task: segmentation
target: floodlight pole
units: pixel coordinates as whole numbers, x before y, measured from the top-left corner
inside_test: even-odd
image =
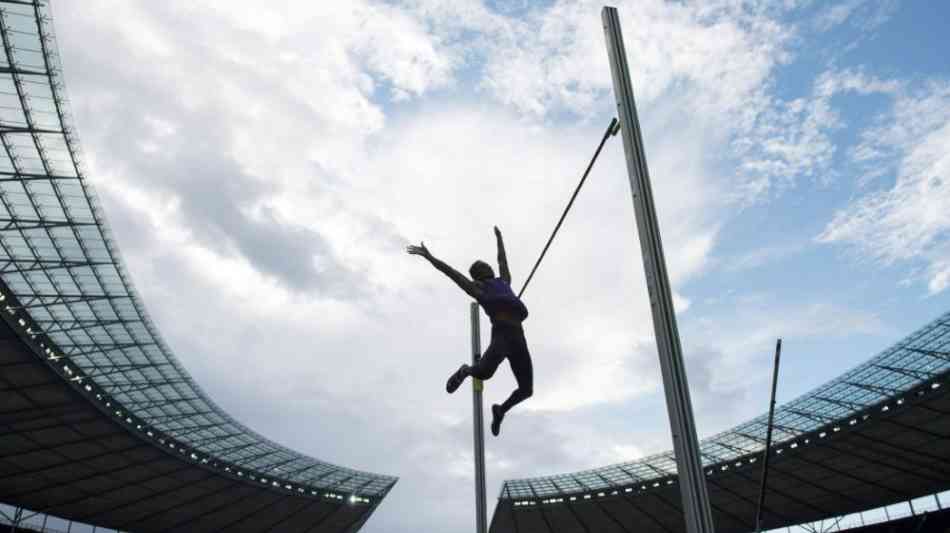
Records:
[[[604,6],[602,16],[619,118],[649,297],[670,422],[687,533],[714,533],[714,525],[705,481],[682,353],[649,176],[617,9]]]
[[[764,505],[768,474],[770,451],[774,418],[775,401],[780,360],[781,346],[781,337],[777,341],[774,360],[771,394],[767,429],[765,446],[763,453],[762,468],[763,468],[756,516],[755,521],[756,529],[756,533],[760,532],[762,527],[762,510]]]
[[[473,403],[474,439],[476,511],[476,533],[487,533],[487,527],[484,439],[482,397],[483,381],[472,377]],[[481,357],[480,340],[480,323],[479,304],[472,301],[471,306],[472,356],[472,365],[476,365]]]

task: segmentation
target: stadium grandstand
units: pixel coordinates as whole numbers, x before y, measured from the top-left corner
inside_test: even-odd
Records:
[[[0,503],[0,520],[14,527],[52,520],[72,526],[73,522],[124,531],[284,531],[347,532],[359,530],[395,483],[396,478],[333,465],[287,449],[243,426],[214,403],[188,375],[152,323],[125,270],[99,204],[83,173],[78,144],[67,105],[49,8],[40,2],[1,0],[0,29],[3,51],[0,67],[0,322]]]
[[[762,510],[764,530],[831,520],[907,502],[913,511],[913,501],[934,502],[938,512],[942,506],[938,494],[950,488],[950,398],[947,380],[950,370],[950,313],[946,313],[853,370],[776,409],[765,504]],[[685,531],[677,481],[676,463],[671,451],[634,461],[574,473],[505,481],[489,529],[494,533],[656,532],[675,533]],[[704,470],[717,533],[754,531],[768,418],[764,415],[700,442]],[[891,528],[866,526],[868,531],[915,531],[927,521],[904,520],[913,526]],[[944,514],[937,514],[929,525],[945,523]]]

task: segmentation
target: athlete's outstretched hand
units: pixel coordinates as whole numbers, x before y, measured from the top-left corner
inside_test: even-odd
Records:
[[[432,256],[428,249],[425,247],[424,242],[421,242],[419,246],[411,245],[407,247],[407,252],[412,255],[419,255],[429,260]]]
[[[496,237],[501,238],[501,233],[498,227],[496,226],[494,226],[494,232],[496,236]]]

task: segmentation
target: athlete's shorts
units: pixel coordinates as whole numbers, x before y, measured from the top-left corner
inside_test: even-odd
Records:
[[[472,367],[470,374],[479,379],[485,380],[491,378],[503,360],[507,358],[512,371],[520,389],[532,390],[533,384],[533,367],[522,326],[501,322],[497,322],[492,325],[490,344],[476,365]]]

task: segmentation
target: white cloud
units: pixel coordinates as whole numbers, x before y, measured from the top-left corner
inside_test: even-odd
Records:
[[[936,294],[950,287],[950,260],[938,260],[933,263],[930,268],[930,279],[928,283],[928,288],[931,294]]]
[[[748,175],[746,198],[753,200],[766,193],[777,194],[796,185],[800,178],[809,177],[821,185],[829,185],[833,180],[832,164],[837,147],[832,138],[833,132],[846,126],[833,104],[832,99],[844,93],[864,95],[871,94],[894,94],[901,88],[899,83],[870,76],[860,70],[827,70],[816,78],[810,96],[784,101],[777,100],[756,117],[756,125],[735,140],[735,145],[743,158],[742,168]]]
[[[893,109],[878,118],[877,125],[862,134],[862,142],[854,153],[854,159],[870,168],[883,165],[894,170],[895,180],[893,187],[869,192],[838,212],[817,238],[818,242],[851,244],[864,255],[883,264],[891,264],[898,261],[920,260],[926,265],[925,274],[931,294],[946,289],[946,266],[950,256],[950,212],[947,208],[950,203],[950,84],[933,82],[921,90],[904,92],[897,96]]]
[[[837,4],[825,7],[817,16],[814,21],[814,26],[820,31],[827,31],[850,20],[853,26],[865,32],[874,30],[889,20],[900,4],[897,0],[882,0],[871,2],[864,0],[846,0]]]
[[[728,272],[738,272],[757,269],[769,263],[783,259],[787,257],[801,252],[806,246],[802,243],[793,243],[791,244],[781,244],[762,247],[748,251],[733,257],[724,258],[721,262],[721,267]]]
[[[518,288],[530,269],[573,188],[588,155],[575,149],[598,135],[597,129],[553,129],[524,124],[512,111],[483,105],[476,111],[466,107],[450,106],[415,115],[392,125],[392,130],[348,182],[346,195],[361,198],[360,207],[394,223],[398,233],[425,241],[433,253],[464,271],[474,258],[494,259],[494,244],[490,228],[495,223],[505,232],[509,258]],[[524,298],[533,314],[527,325],[529,346],[535,356],[536,394],[525,408],[541,410],[569,410],[585,406],[622,401],[649,392],[657,380],[644,378],[643,366],[652,364],[652,326],[633,214],[620,146],[613,143],[601,158]],[[702,147],[685,149],[675,144],[694,133],[680,131],[680,136],[658,137],[653,168],[662,179],[656,182],[670,274],[675,287],[703,272],[717,234],[715,215],[722,207],[719,177],[708,175],[702,165]],[[403,290],[429,290],[452,294],[458,290],[426,265],[400,261],[401,249],[381,255],[376,251],[382,285]],[[690,307],[688,298],[673,294],[679,313]],[[508,376],[496,382],[509,383]]]
[[[792,187],[805,177],[826,186],[835,178],[830,168],[837,148],[831,134],[844,125],[831,100],[842,93],[892,93],[898,89],[896,82],[881,81],[858,70],[828,71],[815,80],[812,94],[783,101],[771,95],[774,70],[792,59],[790,49],[798,36],[795,27],[779,24],[773,19],[783,8],[725,2],[683,5],[653,2],[618,3],[626,30],[625,39],[641,113],[659,124],[668,119],[678,130],[684,122],[698,122],[706,138],[701,140],[713,160],[737,159],[743,172],[732,179],[730,202],[748,205]],[[464,29],[483,32],[478,40],[469,42],[485,65],[480,87],[498,101],[538,121],[550,121],[566,112],[587,121],[594,111],[612,106],[611,85],[600,18],[601,5],[593,2],[557,2],[548,9],[531,10],[523,19],[506,19],[465,5],[453,11],[443,2],[419,0],[411,4],[425,13],[439,13],[431,24],[439,35],[456,35]],[[856,4],[838,14],[843,18],[860,6]],[[652,162],[656,150],[648,144]],[[646,125],[647,138],[655,137]]]
[[[524,279],[574,186],[613,108],[598,4],[559,2],[515,20],[492,12],[477,1],[418,0],[401,3],[332,2],[133,3],[96,1],[55,6],[67,80],[90,169],[149,311],[199,383],[228,410],[270,437],[327,460],[403,476],[370,526],[389,531],[454,530],[472,502],[457,487],[470,476],[469,397],[446,396],[442,385],[449,372],[468,357],[467,300],[452,284],[402,247],[423,239],[437,255],[463,270],[476,258],[494,259],[493,224],[503,228],[515,279]],[[678,313],[696,313],[682,287],[707,273],[722,228],[748,198],[734,193],[818,170],[832,150],[817,123],[833,115],[831,95],[874,84],[866,79],[815,85],[822,103],[780,102],[770,96],[772,72],[786,60],[793,30],[777,24],[766,10],[726,2],[696,6],[651,1],[621,3],[671,281]],[[599,411],[634,402],[657,390],[659,377],[639,246],[621,147],[616,140],[609,143],[525,297],[533,315],[525,325],[535,363],[536,397],[514,412],[489,455],[498,478],[584,468],[631,458],[659,445],[653,425],[635,436],[599,425],[612,417]],[[729,323],[720,329],[748,333],[708,343],[734,364],[703,371],[709,397],[734,394],[740,360],[775,329],[763,323],[753,333]],[[750,178],[732,176],[722,163],[731,155],[785,166]],[[489,384],[488,401],[503,400],[515,383],[505,366]],[[844,309],[817,309],[820,321],[858,330]],[[768,150],[740,147],[738,141],[764,131]],[[442,502],[429,517],[417,512],[419,500]],[[288,429],[313,423],[314,433]],[[780,127],[760,129],[774,117]]]
[[[817,17],[815,23],[816,27],[820,30],[825,31],[837,25],[842,23],[850,17],[855,10],[865,3],[865,0],[847,0],[838,4],[825,8]]]
[[[704,435],[726,430],[734,425],[737,419],[747,419],[760,414],[766,405],[764,395],[767,391],[776,339],[785,339],[785,351],[793,350],[797,358],[808,356],[794,348],[820,339],[823,343],[832,343],[837,340],[865,336],[887,337],[896,333],[877,314],[817,299],[799,302],[784,302],[774,293],[753,293],[740,296],[727,295],[715,312],[697,310],[694,318],[681,330],[693,404]],[[831,378],[833,374],[823,373],[815,379]],[[731,309],[729,313],[718,312],[723,308]]]
[[[823,73],[818,77],[815,83],[815,95],[821,98],[829,98],[843,92],[852,92],[863,95],[876,93],[893,95],[902,89],[902,84],[895,80],[881,79],[868,74],[860,69],[846,69],[839,71],[830,70]]]
[[[786,30],[750,9],[722,4],[714,6],[673,5],[653,1],[632,3],[620,2],[616,6],[621,14],[634,83],[641,106],[652,106],[659,97],[680,91],[689,92],[691,97],[680,102],[705,113],[726,113],[736,122],[741,122],[752,100],[760,99],[762,86],[773,67],[785,58],[782,47],[789,35]],[[484,86],[498,99],[528,113],[540,115],[564,109],[585,117],[608,95],[611,85],[599,5],[595,2],[558,2],[550,9],[537,12],[513,27],[503,40],[490,50],[486,61]]]

